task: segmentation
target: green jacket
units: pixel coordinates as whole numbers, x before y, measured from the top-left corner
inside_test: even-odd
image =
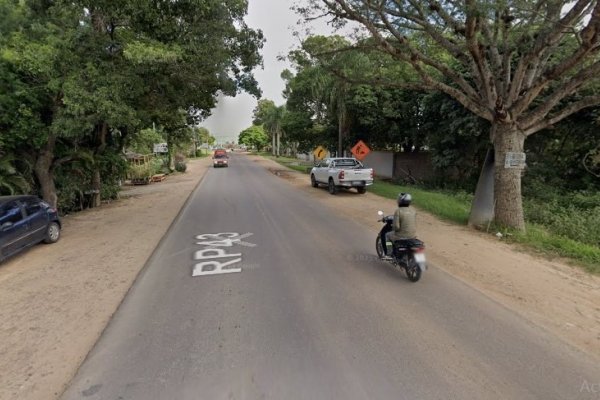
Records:
[[[415,210],[411,207],[398,207],[394,215],[393,229],[394,228],[393,240],[405,239],[410,238],[416,238],[416,214]]]

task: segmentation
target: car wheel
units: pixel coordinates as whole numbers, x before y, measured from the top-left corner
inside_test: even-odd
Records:
[[[328,185],[328,189],[330,194],[335,195],[338,191],[337,187],[336,187],[332,178],[330,178],[329,181]]]
[[[317,188],[319,186],[314,175],[315,174],[311,174],[311,184],[313,188]]]
[[[357,187],[357,192],[360,194],[365,194],[366,192],[366,187]]]
[[[56,222],[51,222],[48,226],[47,228],[45,237],[44,242],[47,243],[55,243],[59,240],[60,236],[60,227],[58,223]]]

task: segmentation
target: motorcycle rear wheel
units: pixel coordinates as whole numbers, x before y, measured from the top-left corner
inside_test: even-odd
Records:
[[[416,282],[420,280],[422,274],[421,269],[416,261],[415,261],[413,256],[411,255],[405,270],[408,280],[412,282]]]

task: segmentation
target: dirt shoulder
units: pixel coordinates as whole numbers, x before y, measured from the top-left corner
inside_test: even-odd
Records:
[[[99,336],[156,246],[210,165],[210,159],[192,160],[185,174],[170,176],[163,182],[145,186],[128,187],[122,194],[122,199],[95,209],[65,217],[62,240],[53,245],[40,245],[0,265],[0,398],[4,400],[29,399],[49,400],[60,395]],[[600,356],[600,279],[558,261],[551,262],[519,252],[514,248],[487,236],[464,228],[442,222],[423,212],[419,212],[419,233],[428,246],[428,256],[432,264],[448,272],[570,343],[591,354]],[[278,171],[283,184],[290,184],[304,191],[315,200],[331,206],[332,211],[353,219],[376,232],[379,228],[376,211],[380,209],[390,213],[395,207],[394,202],[371,194],[341,193],[333,197],[324,190],[311,189],[308,176],[286,169],[273,161],[253,156],[255,161],[274,172]]]

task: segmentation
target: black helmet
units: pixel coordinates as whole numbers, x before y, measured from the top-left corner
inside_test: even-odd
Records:
[[[411,204],[412,200],[412,198],[411,194],[407,193],[401,193],[398,195],[397,202],[399,207],[407,207]]]

